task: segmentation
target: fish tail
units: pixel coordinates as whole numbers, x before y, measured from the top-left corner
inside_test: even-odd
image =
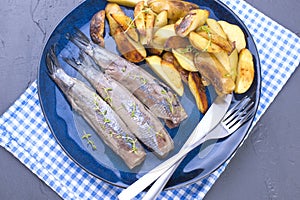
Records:
[[[73,57],[69,58],[71,57],[63,57],[63,60],[68,64],[74,68],[74,69],[79,70],[80,67],[79,66],[81,65],[80,61],[76,59]]]
[[[64,70],[62,68],[55,53],[55,45],[51,46],[50,50],[46,55],[46,65],[48,69],[48,73],[49,75],[65,93],[75,84],[73,78],[66,74]]]
[[[53,46],[55,45],[51,46],[50,50],[46,55],[46,65],[48,69],[48,71],[51,77],[55,75],[57,72],[57,70],[61,68],[61,66],[58,61],[57,56],[55,54],[55,46]]]
[[[76,45],[79,48],[83,50],[84,50],[90,45],[90,41],[88,37],[79,29],[75,27],[76,31],[74,35],[72,35],[68,33],[66,36],[66,38]]]

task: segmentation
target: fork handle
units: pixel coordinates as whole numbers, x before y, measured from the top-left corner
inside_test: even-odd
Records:
[[[188,153],[192,150],[199,145],[199,141],[196,141],[196,142],[186,146],[188,147],[182,149],[176,154],[150,171],[148,173],[141,177],[131,185],[129,186],[121,192],[118,196],[119,199],[122,200],[132,199],[133,198],[142,191],[148,186],[156,180],[162,175],[170,168],[180,160]]]
[[[180,164],[185,157],[184,155],[180,160],[171,167],[154,182],[154,183],[145,195],[142,200],[152,200],[156,199],[163,189],[165,185],[166,185],[168,181],[171,177],[176,169]]]
[[[143,198],[143,200],[152,200],[156,199],[163,189],[177,168],[186,156],[185,154],[180,160],[179,160],[172,166],[163,174],[156,180],[148,191]],[[207,139],[203,138],[197,143],[203,144],[202,143]]]

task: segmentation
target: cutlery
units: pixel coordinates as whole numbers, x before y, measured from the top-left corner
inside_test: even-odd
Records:
[[[173,165],[189,152],[197,146],[197,141],[200,142],[203,137],[219,123],[225,114],[229,107],[232,99],[232,94],[228,94],[223,96],[217,96],[213,103],[208,110],[196,127],[183,146],[179,152],[172,157],[167,160],[156,167],[140,178],[126,189],[125,189],[117,196],[121,200],[130,199],[134,197],[157,179]]]
[[[253,105],[255,103],[248,97],[246,97],[232,108],[231,110],[227,112],[222,121],[211,131],[204,137],[202,138],[200,143],[204,143],[206,141],[213,139],[218,139],[223,138],[228,136],[234,132],[254,115],[255,109]],[[171,167],[162,175],[158,178],[148,191],[143,198],[143,200],[151,200],[156,199],[176,169],[184,158],[183,157],[176,163]]]

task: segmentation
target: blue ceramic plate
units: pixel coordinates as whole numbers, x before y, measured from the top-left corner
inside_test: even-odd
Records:
[[[65,152],[81,167],[94,176],[108,182],[113,185],[121,187],[126,187],[144,174],[163,161],[158,159],[149,151],[145,162],[140,166],[130,171],[120,158],[111,151],[101,140],[85,121],[73,111],[62,93],[50,78],[47,73],[47,68],[45,64],[45,56],[52,44],[56,44],[56,50],[62,66],[69,75],[82,79],[79,74],[61,60],[61,55],[66,56],[78,53],[78,49],[65,38],[67,33],[73,34],[76,26],[89,36],[89,21],[96,12],[105,8],[106,1],[92,0],[87,0],[75,9],[61,21],[51,35],[45,47],[42,55],[38,77],[39,96],[43,112],[49,126],[57,141]],[[229,158],[238,147],[247,133],[251,124],[251,120],[234,134],[227,138],[216,142],[211,150],[203,156],[202,151],[206,150],[203,146],[196,149],[189,153],[180,166],[175,172],[166,187],[169,189],[183,186],[196,181],[206,176],[217,168]],[[230,106],[232,106],[241,99],[245,95],[252,96],[257,108],[260,89],[260,70],[258,54],[253,40],[246,27],[235,14],[223,4],[217,1],[205,0],[201,1],[192,1],[201,7],[210,11],[210,17],[216,19],[225,20],[231,23],[239,25],[244,32],[247,40],[247,46],[254,56],[255,70],[255,79],[251,87],[247,93],[242,95],[235,95]],[[197,110],[192,96],[187,87],[185,85],[185,94],[180,99],[189,116],[178,128],[168,130],[174,141],[175,145],[175,149],[170,156],[176,153],[180,149],[184,142],[197,124],[201,120],[202,116]],[[108,24],[106,26],[105,41],[109,50],[117,52],[113,40],[109,35]],[[93,150],[82,137],[85,132],[91,133],[97,149]],[[207,89],[210,103],[214,96],[213,90]],[[128,14],[132,14],[132,10],[123,7]]]

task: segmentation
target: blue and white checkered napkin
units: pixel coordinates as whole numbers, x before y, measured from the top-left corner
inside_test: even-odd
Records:
[[[110,185],[90,175],[74,163],[64,152],[55,140],[48,128],[41,110],[38,98],[36,81],[26,91],[9,109],[0,119],[0,144],[10,152],[17,158],[64,199],[115,199],[121,189]],[[239,16],[246,25],[253,36],[258,49],[261,62],[262,83],[260,104],[258,110],[254,123],[255,124],[266,110],[299,64],[300,58],[300,39],[294,34],[255,9],[244,1],[236,0],[221,0],[227,5]],[[203,180],[181,189],[171,190],[162,192],[160,199],[180,199],[184,197],[188,199],[202,199],[229,163],[229,160],[213,173]]]

